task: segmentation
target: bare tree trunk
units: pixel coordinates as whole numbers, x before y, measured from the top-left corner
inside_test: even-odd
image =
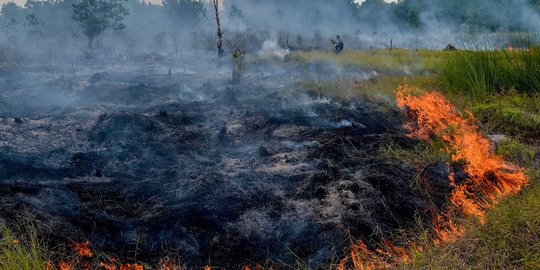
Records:
[[[220,58],[224,55],[224,51],[222,47],[223,43],[223,33],[221,29],[221,27],[219,15],[219,0],[212,0],[213,2],[214,7],[215,11],[215,17],[217,25],[217,41],[218,57]]]

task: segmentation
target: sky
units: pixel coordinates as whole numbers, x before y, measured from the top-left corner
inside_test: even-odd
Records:
[[[0,5],[5,4],[3,3],[14,2],[17,4],[21,6],[23,6],[26,1],[27,0],[0,0]],[[149,0],[149,2],[157,3],[161,3],[163,1],[159,0]],[[397,0],[385,0],[385,2],[397,2]],[[365,1],[366,0],[355,0],[356,2],[361,3]]]

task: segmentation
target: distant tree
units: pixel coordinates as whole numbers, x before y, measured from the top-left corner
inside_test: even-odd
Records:
[[[24,19],[24,13],[23,9],[12,2],[9,2],[2,5],[1,14],[3,19],[7,21],[8,24],[15,24],[20,23],[19,21],[23,19]]]
[[[179,26],[186,26],[190,27],[194,25],[198,25],[203,17],[205,16],[206,12],[205,6],[202,0],[163,0],[162,2],[164,9],[174,18],[176,18],[183,23]]]
[[[397,4],[393,6],[393,14],[398,24],[404,26],[409,27],[414,29],[419,28],[423,25],[420,18],[420,14],[426,10],[426,6],[425,1],[421,0],[400,0]]]
[[[127,9],[123,7],[123,0],[80,0],[79,2],[73,5],[73,15],[72,19],[77,22],[82,29],[84,34],[88,37],[88,48],[92,49],[93,41],[102,34],[109,28],[113,28],[115,31],[119,31],[125,28],[125,26],[122,22],[123,19],[128,13]]]
[[[48,34],[59,33],[73,33],[77,28],[77,23],[71,20],[73,13],[73,4],[78,2],[75,0],[27,0],[24,6],[25,14],[25,20],[24,27],[28,30],[30,35],[33,35],[37,33],[43,34],[46,36],[51,36]]]
[[[41,26],[43,26],[43,23],[41,22],[36,18],[35,14],[29,14],[26,16],[26,20],[25,27],[28,28],[28,32],[29,38],[33,38],[36,42],[38,41],[37,37],[39,36]]]
[[[537,12],[540,12],[540,0],[531,0],[531,2],[530,3]]]

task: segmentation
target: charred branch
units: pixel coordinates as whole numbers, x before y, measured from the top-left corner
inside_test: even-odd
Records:
[[[219,0],[212,0],[215,12],[215,17],[217,28],[217,38],[216,43],[218,52],[218,56],[219,58],[223,57],[224,53],[223,46],[223,33],[221,27],[220,17],[219,10]]]

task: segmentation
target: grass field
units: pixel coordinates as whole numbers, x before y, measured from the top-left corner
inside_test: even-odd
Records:
[[[320,61],[330,61],[348,66],[359,66],[368,70],[374,70],[378,72],[386,74],[409,75],[416,75],[429,73],[438,71],[438,67],[443,63],[446,58],[455,54],[454,52],[448,51],[413,50],[395,49],[391,51],[380,49],[382,50],[362,51],[346,51],[340,55],[336,55],[332,52],[315,51],[305,52],[295,52],[290,55],[289,59],[293,61],[298,61],[310,63]]]

